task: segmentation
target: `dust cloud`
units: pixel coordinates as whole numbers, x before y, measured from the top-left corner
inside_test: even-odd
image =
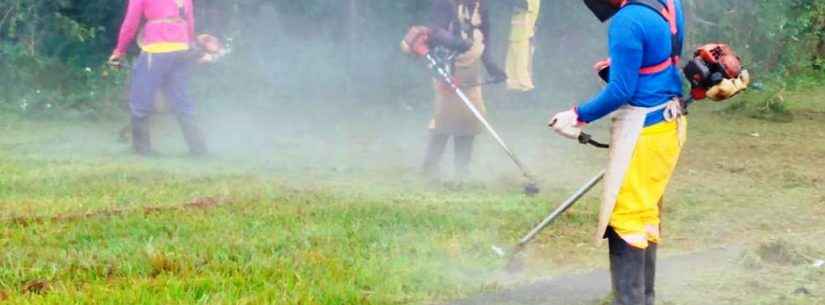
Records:
[[[216,65],[195,67],[193,86],[213,156],[242,164],[264,164],[273,168],[323,168],[355,175],[385,172],[412,173],[423,159],[433,98],[431,75],[422,59],[411,58],[399,52],[399,42],[410,25],[428,22],[429,1],[417,1],[417,16],[404,16],[399,9],[395,16],[361,7],[350,7],[347,1],[341,1],[340,7],[318,13],[314,18],[298,17],[285,8],[269,3],[243,6],[219,5],[208,7],[199,22],[202,31],[214,31],[228,40],[232,52]],[[508,92],[501,84],[483,88],[490,121],[511,148],[540,176],[562,172],[581,172],[575,166],[588,166],[596,157],[588,150],[556,136],[544,126],[551,113],[565,109],[595,93],[599,84],[589,67],[605,53],[603,38],[606,30],[575,3],[546,7],[542,14],[536,39],[535,70],[536,91],[529,93]],[[519,179],[519,171],[486,133],[478,137],[472,168],[474,180]],[[511,10],[506,4],[492,1],[493,39],[491,45],[497,64],[504,66]],[[449,149],[442,162],[442,172],[452,173],[452,158]],[[581,171],[582,178],[590,174],[590,170]],[[172,122],[163,128],[177,128]]]

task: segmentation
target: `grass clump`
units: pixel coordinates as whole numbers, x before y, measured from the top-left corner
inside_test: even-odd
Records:
[[[726,109],[725,107],[725,112],[732,113],[743,114],[751,118],[780,123],[788,123],[794,121],[794,114],[790,111],[784,94],[785,88],[773,89],[764,91],[760,90],[756,91],[751,91],[738,98],[734,99]]]
[[[806,257],[800,248],[791,243],[781,239],[769,241],[758,246],[758,247],[755,251],[758,256],[763,262],[780,265],[799,265],[806,262]]]

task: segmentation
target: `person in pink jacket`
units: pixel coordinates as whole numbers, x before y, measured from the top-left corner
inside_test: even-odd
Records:
[[[136,37],[141,53],[133,67],[129,101],[131,114],[133,147],[137,154],[145,156],[153,154],[149,126],[149,118],[154,111],[154,98],[158,90],[162,92],[175,112],[192,155],[202,155],[206,153],[206,145],[201,131],[194,120],[194,104],[187,91],[190,74],[189,70],[193,62],[190,55],[190,49],[195,40],[194,27],[194,8],[191,0],[129,0],[128,8],[121,28],[117,45],[110,58],[109,62],[120,62]]]

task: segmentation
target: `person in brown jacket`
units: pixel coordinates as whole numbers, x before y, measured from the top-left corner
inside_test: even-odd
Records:
[[[483,64],[494,79],[506,78],[504,72],[492,62],[488,46],[490,39],[490,27],[487,8],[483,0],[434,0],[432,11],[433,21],[431,25],[433,33],[430,43],[433,48],[441,47],[457,53],[452,69],[456,83],[463,84],[462,89],[472,103],[482,114],[487,113],[480,84],[482,80],[481,68]],[[439,80],[435,80],[434,114],[429,126],[430,137],[422,170],[426,175],[435,175],[438,170],[438,166],[450,137],[454,143],[455,167],[456,175],[460,178],[468,175],[475,136],[482,132],[481,124],[456,94],[450,86]]]

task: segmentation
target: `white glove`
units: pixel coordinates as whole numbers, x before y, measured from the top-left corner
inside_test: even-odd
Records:
[[[574,109],[558,113],[551,119],[549,126],[554,129],[557,133],[565,137],[576,140],[578,139],[582,131],[582,129],[586,124],[578,120],[578,115]]]

